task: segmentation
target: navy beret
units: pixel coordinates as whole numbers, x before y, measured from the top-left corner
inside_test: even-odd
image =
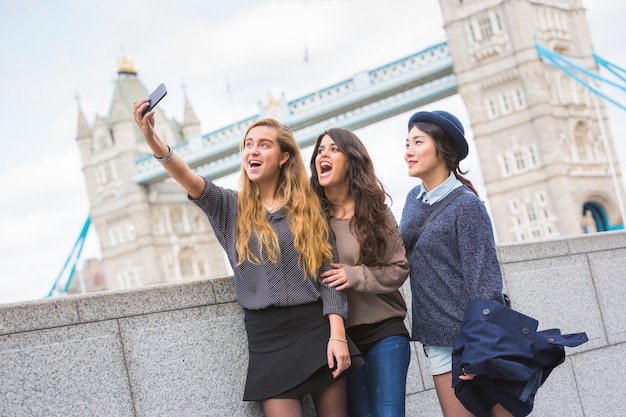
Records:
[[[431,112],[425,111],[418,112],[412,115],[408,123],[408,130],[417,122],[426,122],[435,124],[444,130],[453,140],[459,152],[459,160],[463,160],[468,154],[468,143],[464,136],[464,129],[461,122],[453,115],[445,111],[437,110]]]

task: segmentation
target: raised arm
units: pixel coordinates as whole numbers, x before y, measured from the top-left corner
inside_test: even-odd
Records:
[[[148,108],[149,102],[148,97],[140,100],[135,101],[133,106],[134,120],[139,127],[147,144],[158,159],[164,159],[162,162],[163,166],[173,179],[177,181],[188,193],[192,197],[196,199],[200,198],[204,192],[205,184],[203,178],[196,174],[186,163],[183,159],[174,152],[159,138],[154,129],[155,118],[154,117],[154,110],[143,115],[143,111]]]

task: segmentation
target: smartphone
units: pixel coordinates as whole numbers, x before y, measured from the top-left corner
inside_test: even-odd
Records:
[[[144,115],[148,112],[152,110],[162,99],[167,93],[166,86],[162,82],[149,96],[149,104],[148,108],[144,111]]]

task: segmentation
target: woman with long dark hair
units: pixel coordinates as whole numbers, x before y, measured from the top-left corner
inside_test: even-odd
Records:
[[[373,163],[364,145],[354,133],[342,128],[333,128],[321,134],[317,139],[311,160],[311,183],[322,203],[337,243],[339,263],[330,264],[335,268],[322,274],[323,282],[347,294],[349,309],[347,329],[349,337],[355,342],[365,358],[365,365],[348,375],[348,395],[349,415],[357,417],[401,417],[405,415],[405,398],[406,378],[410,356],[408,333],[403,321],[408,310],[399,289],[408,277],[408,263],[405,250],[395,218],[386,203],[387,194],[375,174]]]

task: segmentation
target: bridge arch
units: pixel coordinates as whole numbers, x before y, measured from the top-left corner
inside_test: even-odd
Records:
[[[583,220],[582,225],[583,233],[602,232],[625,229],[623,219],[619,223],[619,219],[612,224],[610,219],[615,217],[610,215],[613,212],[610,201],[599,196],[592,196],[585,201],[582,207],[582,212]]]

